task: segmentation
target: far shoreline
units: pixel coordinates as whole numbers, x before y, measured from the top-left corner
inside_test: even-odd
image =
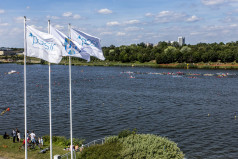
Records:
[[[111,66],[118,67],[142,67],[161,68],[181,69],[210,69],[217,70],[215,69],[222,70],[237,70],[238,68],[238,63],[223,63],[219,62],[199,63],[178,63],[162,64],[158,64],[154,61],[142,63],[138,62],[131,63],[127,63],[108,61],[96,61],[88,62],[76,61],[72,61],[72,66],[98,66],[111,67]],[[46,62],[42,63],[41,61],[35,60],[31,60],[31,62],[27,62],[27,65],[40,64],[45,65],[49,64]],[[24,64],[22,60],[21,62],[20,60],[16,62],[10,62],[8,61],[4,62],[2,60],[0,64],[7,64],[14,63],[23,65]],[[63,61],[58,64],[59,65],[68,65],[68,61]]]

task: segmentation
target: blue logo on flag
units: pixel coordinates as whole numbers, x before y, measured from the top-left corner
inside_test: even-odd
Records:
[[[76,54],[76,51],[81,52],[81,50],[79,50],[79,49],[69,38],[65,38],[65,44],[64,42],[65,48],[65,49],[69,55],[73,55]]]
[[[82,38],[79,34],[78,38],[82,41],[82,47],[85,43],[85,45],[96,47],[99,47],[99,45],[97,41],[95,40],[87,39],[83,37]]]
[[[38,45],[39,45],[43,46],[45,50],[49,50],[50,51],[54,50],[54,47],[56,44],[48,42],[46,42],[40,39],[36,36],[31,33],[29,33],[29,37],[32,37],[33,39],[32,44],[33,46]]]

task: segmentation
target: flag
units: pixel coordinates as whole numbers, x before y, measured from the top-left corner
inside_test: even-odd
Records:
[[[90,59],[90,55],[84,52],[81,52],[80,46],[78,45],[77,44],[77,43],[70,39],[63,33],[58,30],[52,26],[50,24],[50,31],[51,35],[55,36],[61,43],[62,46],[64,46],[64,49],[62,51],[62,56],[72,56],[81,58],[87,60],[89,63]]]
[[[105,58],[102,51],[100,43],[100,39],[96,37],[94,37],[90,35],[75,29],[71,28],[71,39],[77,42],[78,46],[80,46],[81,52],[84,52],[90,54],[90,56],[93,56],[99,59],[104,60],[105,60]]]
[[[62,51],[61,51],[63,47],[62,47],[60,42],[53,36],[47,33],[42,32],[30,26],[26,25],[26,42],[27,48],[25,53],[23,53],[27,56],[34,57],[42,59],[51,63],[58,63],[61,61],[62,57]]]

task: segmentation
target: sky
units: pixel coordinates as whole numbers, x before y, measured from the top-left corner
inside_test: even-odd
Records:
[[[185,37],[186,44],[209,43],[238,41],[238,0],[83,0],[1,0],[0,7],[0,47],[12,47],[23,48],[24,44],[24,32],[23,17],[27,16],[27,25],[31,25],[40,31],[47,32],[48,20],[50,20],[51,24],[67,35],[68,35],[68,24],[75,28],[101,39],[101,46],[108,46],[113,45],[118,46],[136,44],[143,42],[156,44],[160,41],[177,41],[179,36]]]

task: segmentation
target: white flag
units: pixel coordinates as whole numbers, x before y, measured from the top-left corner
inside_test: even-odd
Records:
[[[71,28],[71,39],[77,42],[80,47],[82,53],[83,52],[90,54],[90,56],[93,56],[98,58],[102,60],[105,60],[105,58],[102,51],[100,43],[100,39],[96,37],[94,37],[90,35],[75,29]]]
[[[26,40],[27,46],[26,53],[23,53],[27,56],[39,58],[47,61],[51,63],[58,63],[61,61],[62,57],[62,47],[60,42],[53,36],[47,33],[42,32],[32,27],[27,25],[26,28]]]
[[[90,59],[90,55],[84,52],[81,52],[80,46],[77,45],[77,43],[70,39],[63,33],[58,30],[52,26],[50,24],[50,33],[58,39],[64,47],[65,48],[61,51],[63,52],[62,56],[72,56],[81,58],[87,60],[89,63]]]

